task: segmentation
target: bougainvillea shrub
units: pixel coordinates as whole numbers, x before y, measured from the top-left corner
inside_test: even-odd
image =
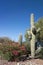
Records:
[[[16,50],[13,50],[12,53],[14,56],[18,56],[19,54],[20,53]]]
[[[26,49],[25,46],[20,46],[19,48],[21,52],[21,54],[25,54],[26,53]]]
[[[26,50],[25,46],[18,46],[18,49],[16,49],[12,50],[12,53],[15,60],[19,59],[22,55],[26,54]],[[17,48],[17,47],[16,46],[16,48]]]
[[[21,45],[18,43],[14,43],[9,45],[4,45],[3,47],[3,44],[0,48],[2,52],[4,57],[6,57],[3,59],[10,60],[19,60],[19,57],[20,59],[22,55],[26,55],[27,52],[26,47],[25,45]]]

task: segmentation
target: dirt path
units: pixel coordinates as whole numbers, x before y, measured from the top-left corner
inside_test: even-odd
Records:
[[[19,65],[43,65],[43,60],[39,59],[30,59],[32,60],[27,60],[23,62],[21,61],[22,62],[9,62],[5,60],[0,60],[0,65],[17,65],[17,63],[19,63]]]

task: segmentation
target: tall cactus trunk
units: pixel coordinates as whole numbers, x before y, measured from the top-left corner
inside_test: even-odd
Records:
[[[31,57],[34,58],[35,56],[35,45],[36,37],[33,33],[32,30],[34,26],[35,28],[34,21],[34,14],[31,14],[31,32],[32,36],[31,43]]]

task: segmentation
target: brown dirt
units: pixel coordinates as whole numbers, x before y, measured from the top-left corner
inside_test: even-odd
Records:
[[[0,65],[17,65],[17,63],[19,63],[19,65],[43,65],[43,60],[41,59],[30,59],[32,60],[27,60],[23,62],[21,61],[22,62],[9,62],[5,60],[0,60]]]

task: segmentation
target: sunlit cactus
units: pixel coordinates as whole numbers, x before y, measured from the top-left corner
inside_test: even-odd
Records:
[[[37,30],[37,32],[38,34],[41,30],[39,27]]]
[[[20,33],[18,42],[19,42],[20,45],[22,45],[22,34]]]
[[[36,35],[40,32],[40,28],[36,29],[34,19],[34,14],[32,12],[30,20],[31,22],[31,28],[29,32],[28,30],[29,39],[31,43],[31,57],[34,58],[35,56],[35,46],[36,42],[37,38],[36,40]]]
[[[32,35],[30,29],[28,32],[27,30],[28,36],[29,42],[32,38]]]
[[[31,32],[32,36],[31,43],[31,55],[33,59],[35,56],[35,47],[36,35],[36,30],[34,20],[34,14],[32,12],[31,16],[31,20],[30,18],[31,22]]]

